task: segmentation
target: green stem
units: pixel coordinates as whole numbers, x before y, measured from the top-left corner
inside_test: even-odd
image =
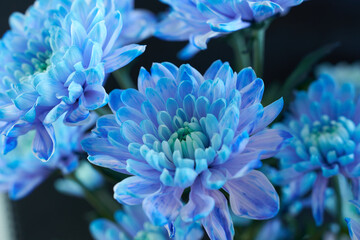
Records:
[[[94,165],[93,164],[93,168],[101,174],[103,178],[109,182],[109,183],[114,185],[115,184],[125,179],[128,175],[116,172],[110,169],[105,168]]]
[[[114,218],[114,213],[119,209],[120,209],[118,204],[108,193],[104,188],[94,191],[92,191],[89,189],[77,178],[75,173],[71,173],[65,176],[65,177],[71,180],[76,182],[82,189],[86,199],[88,202],[96,211],[101,217],[106,218],[114,222],[116,222]],[[131,239],[132,237],[133,236],[129,235],[128,231],[121,226],[122,225],[117,225],[128,238],[126,239]]]
[[[95,112],[100,116],[107,115],[112,113],[110,109],[106,106],[103,107],[95,110]]]
[[[344,224],[343,211],[343,203],[341,186],[339,176],[338,178],[337,176],[333,178],[334,182],[334,187],[336,198],[337,219],[338,224],[341,226],[345,225]]]
[[[269,20],[261,23],[255,24],[249,28],[243,29],[237,32],[233,33],[231,39],[230,44],[233,49],[235,56],[235,61],[237,70],[240,70],[245,67],[253,67],[258,77],[262,77],[263,73],[264,60],[265,48],[265,34],[268,27],[271,21]]]
[[[248,42],[247,35],[245,31],[238,31],[240,32],[235,32],[230,40],[230,44],[234,51],[235,62],[235,66],[237,70],[240,70],[245,67],[251,66],[251,57]]]
[[[136,86],[132,80],[130,76],[129,69],[128,67],[124,67],[117,70],[112,73],[118,84],[120,88],[124,89],[131,88],[136,88]]]
[[[93,207],[97,212],[100,216],[111,220],[114,221],[113,213],[114,211],[107,206],[109,205],[104,204],[103,198],[99,196],[90,190],[76,177],[75,173],[71,173],[65,176],[67,178],[77,183],[82,189],[85,197],[89,204],[93,206]]]
[[[253,30],[253,42],[252,40],[253,46],[252,48],[253,52],[253,66],[256,73],[258,77],[262,77],[263,76],[263,72],[265,49],[265,36],[266,28],[268,27],[261,27],[261,28]]]

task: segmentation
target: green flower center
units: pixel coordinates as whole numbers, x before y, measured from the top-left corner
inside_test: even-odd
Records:
[[[205,149],[209,146],[210,142],[208,138],[204,133],[199,123],[196,119],[192,119],[191,123],[185,122],[183,123],[183,127],[179,129],[170,136],[168,143],[172,151],[177,149],[181,149],[184,158],[188,158],[195,159],[194,153],[198,148]]]
[[[311,125],[313,126],[305,125],[301,132],[302,137],[304,142],[310,151],[311,155],[317,152],[322,155],[322,157],[326,162],[330,164],[339,161],[344,162],[352,161],[353,156],[352,155],[355,149],[355,144],[353,140],[354,133],[356,128],[354,123],[350,120],[345,118],[346,117],[341,117],[337,120],[330,120],[329,117],[324,115],[321,119],[321,121],[316,121]],[[342,159],[346,157],[349,160]]]
[[[36,54],[36,57],[32,58],[31,61],[33,65],[34,69],[34,72],[32,73],[38,73],[46,71],[48,67],[50,64],[50,58],[52,53],[49,51],[43,52],[45,53],[40,52]]]
[[[38,73],[42,73],[47,71],[49,66],[51,65],[51,61],[50,60],[53,53],[52,52],[46,45],[45,42],[43,48],[47,50],[41,51],[30,43],[29,44],[29,49],[23,53],[21,54],[15,55],[14,57],[18,59],[28,59],[25,61],[23,61],[21,65],[13,72],[13,76],[18,80],[21,82],[27,82],[32,79],[32,76]],[[42,43],[37,43],[40,44]]]

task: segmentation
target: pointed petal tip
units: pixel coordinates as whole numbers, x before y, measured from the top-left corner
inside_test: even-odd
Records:
[[[169,237],[170,238],[174,238],[175,236],[176,230],[174,224],[170,222],[171,223],[169,223],[164,226],[166,229],[168,233]]]

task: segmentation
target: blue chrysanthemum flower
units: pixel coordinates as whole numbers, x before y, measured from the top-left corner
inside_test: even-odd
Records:
[[[302,0],[269,0],[265,1],[251,0],[238,1],[228,0],[159,0],[171,6],[171,11],[168,15],[158,26],[155,35],[160,38],[171,41],[182,41],[189,40],[190,44],[180,53],[180,58],[188,58],[200,50],[206,49],[208,40],[212,38],[239,30],[248,27],[254,22],[260,22],[276,14],[285,12],[291,7],[302,3]]]
[[[64,0],[38,0],[29,8],[25,14],[15,13],[10,17],[10,23],[11,29],[3,37],[0,42],[0,57],[2,64],[0,68],[0,82],[1,95],[0,112],[1,132],[7,136],[5,153],[11,150],[16,146],[16,138],[32,129],[36,130],[36,137],[42,140],[34,144],[34,152],[39,159],[48,160],[54,152],[53,122],[66,112],[64,122],[70,124],[79,124],[88,119],[89,111],[101,107],[107,103],[108,96],[102,85],[107,74],[126,65],[145,50],[145,46],[129,44],[140,40],[149,35],[153,25],[152,15],[145,11],[133,11],[133,0],[98,0],[94,1],[76,0],[72,1]],[[139,20],[137,24],[132,23],[137,19]],[[149,23],[149,29],[144,28]],[[124,34],[123,30],[129,31]]]
[[[179,68],[170,63],[155,63],[151,69],[151,74],[142,68],[139,75],[138,84],[139,91],[133,89],[115,90],[110,94],[110,106],[114,114],[99,118],[93,137],[85,139],[82,144],[84,148],[90,155],[89,160],[94,164],[135,176],[127,178],[114,187],[114,196],[119,202],[130,205],[142,204],[147,215],[154,225],[161,226],[170,225],[180,215],[185,222],[201,220],[211,239],[231,239],[234,233],[233,226],[228,207],[228,201],[220,189],[229,193],[232,210],[237,215],[253,219],[265,219],[273,217],[279,209],[278,195],[269,181],[261,172],[253,170],[261,164],[260,160],[273,156],[290,136],[286,131],[265,129],[279,114],[283,106],[282,98],[264,108],[261,103],[264,87],[263,81],[257,77],[251,68],[246,68],[238,74],[233,72],[229,64],[215,61],[203,76],[189,65],[183,65]],[[188,202],[183,206],[181,198],[186,188],[191,188]]]
[[[0,157],[0,191],[4,192],[8,192],[10,198],[16,200],[24,197],[40,184],[52,173],[56,170],[61,170],[65,175],[75,170],[78,166],[79,154],[82,150],[80,143],[90,125],[76,126],[66,126],[63,122],[63,116],[54,123],[55,134],[58,139],[56,148],[58,148],[50,159],[46,162],[39,161],[34,155],[32,151],[32,141],[34,138],[35,132],[31,131],[26,134],[19,137],[19,146],[14,150],[5,155],[1,154]],[[5,142],[1,142],[1,146],[2,148]],[[40,141],[35,136],[35,141]],[[94,119],[88,123],[94,123]]]
[[[360,223],[350,218],[345,218],[346,221],[348,226],[349,232],[349,234],[352,240],[359,240],[360,238]],[[357,199],[357,201],[353,200],[354,201],[351,201],[354,205],[355,206],[359,209],[360,209],[360,203]]]
[[[290,132],[294,137],[290,145],[277,155],[281,160],[281,166],[282,170],[276,174],[274,181],[282,185],[291,184],[295,187],[304,182],[310,180],[309,173],[313,172],[317,176],[312,185],[312,209],[315,220],[318,225],[322,223],[323,216],[325,192],[330,178],[340,173],[352,181],[355,198],[360,199],[359,191],[360,161],[358,152],[360,140],[360,111],[360,102],[355,93],[354,87],[351,83],[337,84],[329,75],[322,75],[319,79],[311,84],[308,91],[300,91],[296,93],[296,97],[291,106],[291,112],[287,117],[284,122],[276,125],[275,129],[282,129]]]
[[[168,240],[169,238],[168,234],[165,228],[152,225],[148,220],[141,207],[137,206],[130,207],[128,206],[124,206],[124,210],[117,211],[114,216],[116,223],[106,219],[95,219],[90,225],[90,232],[95,240]],[[185,223],[178,218],[175,223],[177,230],[173,239],[178,240],[200,240],[204,234],[199,223]]]

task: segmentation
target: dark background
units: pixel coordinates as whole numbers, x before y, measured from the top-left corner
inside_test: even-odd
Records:
[[[359,18],[360,6],[360,1],[352,0],[310,0],[297,7],[293,8],[288,15],[275,20],[268,30],[266,36],[266,50],[264,80],[266,84],[276,81],[283,81],[287,77],[306,54],[313,51],[326,44],[336,42],[341,44],[337,49],[327,56],[325,60],[334,63],[341,61],[352,62],[360,60],[360,22]],[[88,230],[87,212],[92,208],[83,200],[69,197],[57,193],[53,188],[53,182],[56,176],[52,176],[48,181],[44,183],[25,199],[13,203],[16,222],[16,231],[20,240],[72,240],[91,239]],[[178,65],[183,63],[176,58],[176,54],[186,43],[165,42],[151,37],[143,43],[147,45],[147,51],[134,62],[131,74],[135,81],[139,68],[144,65],[148,70],[153,62],[169,61]],[[207,51],[203,51],[188,62],[202,73],[215,60],[232,61],[233,56],[231,50],[222,38],[210,41]],[[8,28],[8,16],[15,11],[24,12],[34,1],[28,0],[14,0],[8,1],[2,0],[0,4],[0,33],[3,34]],[[156,0],[136,0],[136,5],[157,12],[163,11],[167,8]]]

